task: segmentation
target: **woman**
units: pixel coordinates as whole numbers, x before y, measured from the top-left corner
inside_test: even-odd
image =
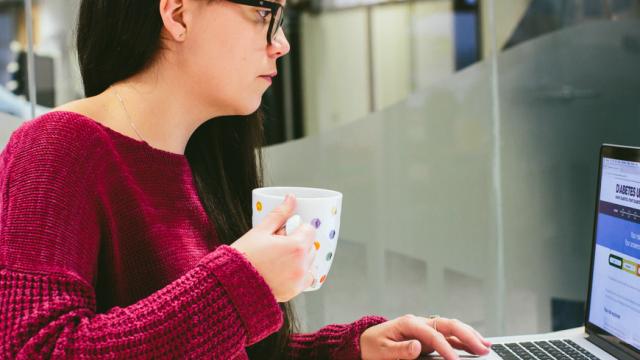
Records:
[[[330,325],[310,334],[295,334],[295,319],[288,302],[313,280],[306,274],[313,259],[313,230],[307,225],[286,236],[280,228],[295,209],[295,198],[290,197],[258,227],[251,229],[250,190],[263,185],[260,159],[261,119],[257,112],[262,96],[276,74],[276,60],[290,51],[281,26],[283,4],[257,0],[82,0],[77,31],[78,56],[87,98],[67,104],[28,122],[13,133],[0,158],[2,176],[0,242],[0,358],[64,357],[157,358],[291,358],[380,359],[413,358],[435,350],[448,359],[457,358],[451,346],[484,355],[490,344],[468,326],[454,320],[407,315],[391,321],[371,315],[350,324]]]

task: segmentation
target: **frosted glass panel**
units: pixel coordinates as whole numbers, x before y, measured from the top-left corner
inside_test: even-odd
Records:
[[[501,116],[502,179],[507,297],[515,301],[531,302],[521,298],[529,294],[537,305],[537,320],[531,323],[544,331],[551,328],[551,298],[585,301],[587,288],[599,145],[605,142],[636,146],[640,144],[640,20],[624,20],[620,21],[594,21],[549,34],[511,49],[499,57]],[[511,333],[524,333],[536,330],[508,320],[506,330]]]
[[[407,313],[421,313],[428,302],[426,284],[427,286],[427,270],[425,261],[403,254],[397,253],[392,250],[387,250],[384,255],[386,272],[384,280],[385,286],[385,304],[389,307],[384,311],[391,316],[397,317]],[[404,293],[402,297],[396,297],[400,293]],[[408,288],[406,284],[413,284]]]
[[[266,149],[267,184],[313,186],[339,190],[344,193],[341,237],[334,265],[324,287],[318,292],[306,293],[296,299],[307,330],[314,330],[327,323],[350,321],[370,312],[393,318],[403,313],[436,313],[464,320],[489,335],[551,331],[552,299],[585,300],[599,144],[606,142],[640,145],[640,70],[640,23],[630,20],[611,22],[591,22],[555,32],[522,44],[498,55],[497,99],[492,99],[492,63],[479,63],[398,104],[353,123],[307,138]],[[504,271],[497,265],[504,260]]]
[[[412,96],[402,103],[345,126],[300,140],[268,148],[266,152],[267,183],[324,187],[342,191],[344,196],[340,242],[360,244],[362,251],[343,254],[339,244],[332,271],[321,291],[303,295],[297,300],[304,309],[308,329],[316,329],[325,323],[351,321],[366,313],[375,313],[393,317],[405,312],[446,314],[454,311],[449,306],[460,292],[447,292],[447,273],[453,271],[465,279],[483,279],[473,313],[475,325],[486,329],[491,325],[486,314],[494,303],[496,270],[488,264],[495,263],[492,179],[492,141],[488,66],[480,65],[462,73],[438,87]],[[344,282],[357,282],[358,286],[345,290]],[[423,293],[409,301],[403,297],[416,293],[417,289]],[[354,269],[342,262],[364,265]],[[367,299],[354,306],[353,299]]]

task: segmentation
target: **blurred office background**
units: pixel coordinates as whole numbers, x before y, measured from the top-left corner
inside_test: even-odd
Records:
[[[344,192],[340,241],[327,282],[320,291],[305,293],[295,300],[303,331],[312,331],[328,323],[351,321],[368,312],[392,318],[406,313],[437,314],[464,320],[488,335],[517,334],[556,330],[581,325],[587,288],[599,144],[606,142],[640,146],[640,0],[289,0],[285,26],[293,51],[279,63],[279,77],[264,98],[268,184],[325,187]],[[74,50],[74,27],[79,0],[0,0],[0,140],[4,146],[11,132],[23,122],[55,106],[84,96]]]

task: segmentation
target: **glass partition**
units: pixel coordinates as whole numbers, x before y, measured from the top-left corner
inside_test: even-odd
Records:
[[[325,323],[350,321],[365,313],[376,313],[391,317],[409,313],[440,313],[464,319],[483,331],[495,326],[485,314],[495,311],[496,288],[495,249],[495,204],[492,179],[493,145],[489,66],[481,63],[427,91],[414,94],[404,102],[342,127],[300,140],[268,148],[266,155],[269,184],[323,187],[339,190],[344,193],[341,234],[332,269],[322,290],[302,295],[297,303],[309,330]]]
[[[332,271],[322,291],[306,293],[295,300],[307,330],[314,330],[328,322],[347,322],[369,312],[395,317],[407,313],[436,313],[461,319],[490,335],[533,333],[581,325],[586,294],[599,145],[604,142],[640,146],[640,103],[636,100],[640,89],[640,23],[634,15],[575,22],[515,45],[424,90],[412,93],[406,100],[342,127],[267,149],[269,184],[315,186],[336,189],[344,193],[342,232]],[[494,13],[508,13],[504,2],[495,2]],[[632,2],[626,15],[634,12]],[[494,26],[494,43],[499,45]]]
[[[640,91],[640,19],[627,19],[590,21],[547,34],[514,47],[501,54],[498,59],[500,117],[498,138],[501,186],[502,230],[504,247],[505,309],[505,330],[510,333],[521,333],[561,327],[563,321],[578,326],[583,319],[564,319],[562,313],[571,312],[581,315],[587,289],[596,188],[599,145],[605,142],[640,147],[640,104],[637,95]],[[514,314],[529,314],[530,320]]]

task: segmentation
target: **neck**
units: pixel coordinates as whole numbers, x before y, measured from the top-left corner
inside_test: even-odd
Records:
[[[152,147],[178,154],[184,154],[188,140],[198,127],[207,120],[220,115],[210,109],[202,106],[203,102],[193,96],[194,91],[188,87],[183,78],[170,71],[162,71],[162,67],[151,67],[151,68],[123,81],[117,83],[113,86],[122,99],[127,112],[140,137]],[[120,109],[120,121],[129,122],[124,109]]]

